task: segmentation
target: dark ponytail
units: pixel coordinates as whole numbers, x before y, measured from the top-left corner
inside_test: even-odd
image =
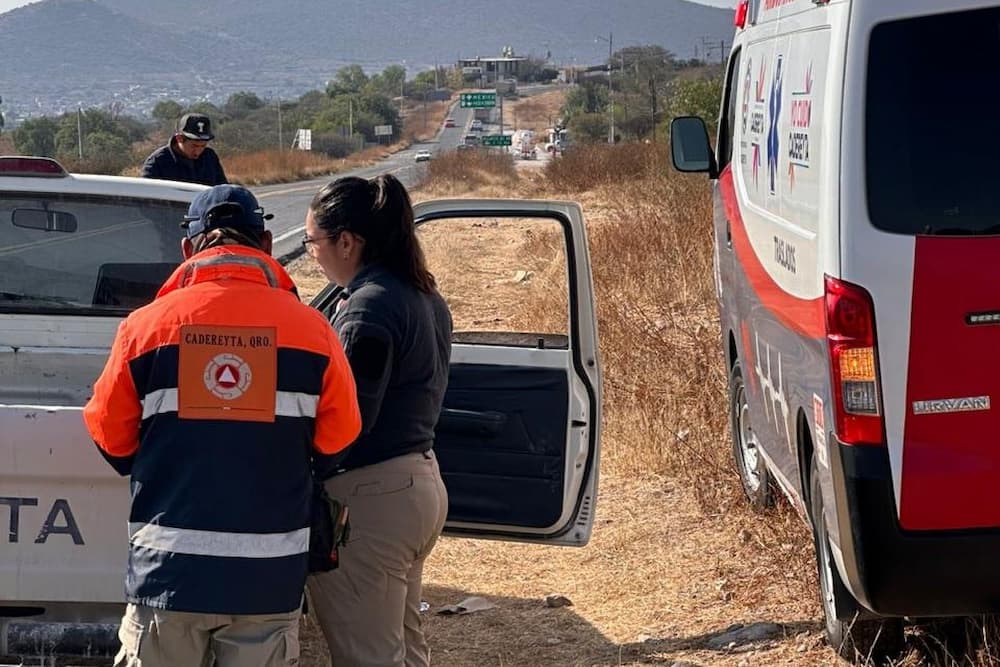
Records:
[[[327,235],[332,236],[344,230],[350,231],[365,240],[362,260],[365,265],[379,263],[400,278],[426,294],[436,289],[436,281],[427,268],[424,254],[417,238],[411,201],[407,190],[399,180],[391,175],[382,175],[370,181],[355,177],[337,179],[323,188],[313,199],[310,209],[318,226]]]

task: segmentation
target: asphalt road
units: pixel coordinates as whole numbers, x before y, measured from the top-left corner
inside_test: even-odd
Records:
[[[333,178],[345,176],[356,176],[369,178],[386,173],[394,174],[407,187],[417,186],[425,175],[428,162],[415,163],[414,158],[415,151],[427,149],[434,154],[453,149],[461,143],[472,118],[472,109],[460,109],[456,103],[450,115],[455,121],[455,128],[442,128],[434,141],[417,143],[373,166],[339,173],[334,176],[288,184],[259,187],[252,189],[267,213],[273,213],[275,217],[267,223],[274,236],[274,256],[286,262],[302,253],[301,240],[304,229],[304,221],[308,205],[315,193]]]
[[[301,239],[304,229],[304,221],[308,205],[315,193],[333,178],[352,175],[369,178],[385,173],[392,173],[407,187],[417,186],[426,174],[427,162],[415,163],[413,154],[419,150],[429,150],[434,154],[455,149],[463,140],[473,117],[472,109],[461,109],[456,101],[450,115],[455,121],[455,128],[441,128],[435,140],[423,143],[417,143],[374,166],[339,173],[334,176],[288,184],[259,187],[252,189],[267,213],[274,213],[275,218],[267,223],[274,236],[274,256],[285,263],[302,253]],[[519,95],[527,96],[552,90],[558,87],[550,85],[519,86]],[[493,133],[499,130],[497,109],[493,109],[493,123],[488,123],[484,134]]]

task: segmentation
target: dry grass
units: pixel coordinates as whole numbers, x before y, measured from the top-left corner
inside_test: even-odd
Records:
[[[505,102],[505,124],[509,123],[514,129],[530,129],[540,135],[560,117],[560,112],[567,93],[563,90],[555,90],[522,98],[509,104]]]
[[[247,185],[258,185],[269,183],[291,182],[324,176],[340,169],[341,160],[333,159],[321,154],[308,151],[270,149],[251,153],[240,153],[227,156],[222,164],[230,181]]]
[[[426,188],[433,191],[435,196],[457,196],[485,186],[499,186],[508,191],[517,181],[517,174],[512,157],[506,152],[495,150],[472,149],[460,151],[452,151],[441,154],[430,162],[428,170],[429,183]]]
[[[551,160],[546,164],[545,173],[550,187],[560,192],[585,193],[601,186],[612,186],[609,194],[613,195],[623,187],[639,183],[646,184],[647,176],[660,175],[656,186],[661,187],[667,182],[665,174],[656,174],[667,169],[661,158],[662,152],[653,144],[619,144],[612,146],[601,144],[581,144],[572,147],[562,159]],[[702,197],[698,201],[705,205],[706,200]]]
[[[230,182],[251,186],[278,183],[292,182],[331,175],[341,171],[368,166],[375,164],[386,157],[410,146],[409,141],[404,140],[390,145],[372,147],[340,159],[327,157],[323,155],[307,151],[271,149],[250,153],[232,154],[222,161]]]
[[[725,379],[712,281],[709,189],[704,179],[670,174],[662,148],[633,146],[569,152],[548,175],[495,175],[473,188],[458,166],[438,173],[415,196],[525,196],[577,199],[585,208],[594,274],[605,390],[602,475],[594,537],[586,549],[563,549],[473,540],[443,539],[425,567],[425,598],[434,608],[478,594],[497,604],[495,609],[463,617],[426,616],[426,626],[436,667],[460,667],[484,665],[635,666],[670,665],[682,660],[691,665],[842,665],[823,640],[812,546],[805,524],[784,503],[764,515],[746,509],[730,454]],[[996,622],[979,620],[953,622],[947,629],[924,626],[909,630],[909,652],[896,667],[982,667],[1000,665],[995,647],[1000,639]],[[502,319],[518,329],[551,329],[565,306],[552,291],[535,293],[515,311],[500,306],[511,299],[509,292],[484,290],[484,275],[466,273],[461,262],[452,262],[451,274],[442,276],[459,327],[476,325],[488,300]],[[765,621],[779,624],[782,632],[775,639],[712,650],[707,642],[733,625]],[[552,254],[552,237],[541,233],[508,245],[509,267]],[[321,641],[307,619],[304,667],[326,665]],[[451,236],[424,237],[428,258],[454,257]],[[552,591],[572,598],[573,607],[549,610],[540,600]],[[291,268],[299,280],[311,271],[301,262]]]
[[[452,106],[452,102],[439,101],[437,102],[427,102],[425,106],[423,102],[412,103],[405,109],[403,136],[411,143],[431,141],[435,136],[437,132],[442,126]]]

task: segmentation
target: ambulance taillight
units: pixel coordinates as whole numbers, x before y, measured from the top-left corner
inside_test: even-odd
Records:
[[[856,285],[826,276],[825,290],[826,331],[832,373],[835,414],[834,426],[838,439],[846,445],[883,445],[885,441],[880,392],[873,302],[867,291]]]

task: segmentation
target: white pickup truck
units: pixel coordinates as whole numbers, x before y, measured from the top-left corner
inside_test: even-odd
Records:
[[[116,628],[123,606],[129,487],[102,459],[83,427],[80,412],[105,361],[114,332],[125,314],[149,301],[180,259],[180,222],[191,199],[203,186],[161,181],[67,174],[54,160],[0,157],[0,528],[0,605],[0,662],[81,655],[106,660],[117,648]],[[417,207],[418,225],[455,218],[545,218],[559,225],[566,245],[569,335],[552,336],[511,332],[455,332],[449,390],[437,431],[436,449],[451,499],[447,534],[580,546],[590,538],[597,490],[601,389],[592,285],[583,220],[579,207],[573,203],[485,200],[427,202]],[[337,289],[330,286],[313,303],[324,311],[334,307]]]

